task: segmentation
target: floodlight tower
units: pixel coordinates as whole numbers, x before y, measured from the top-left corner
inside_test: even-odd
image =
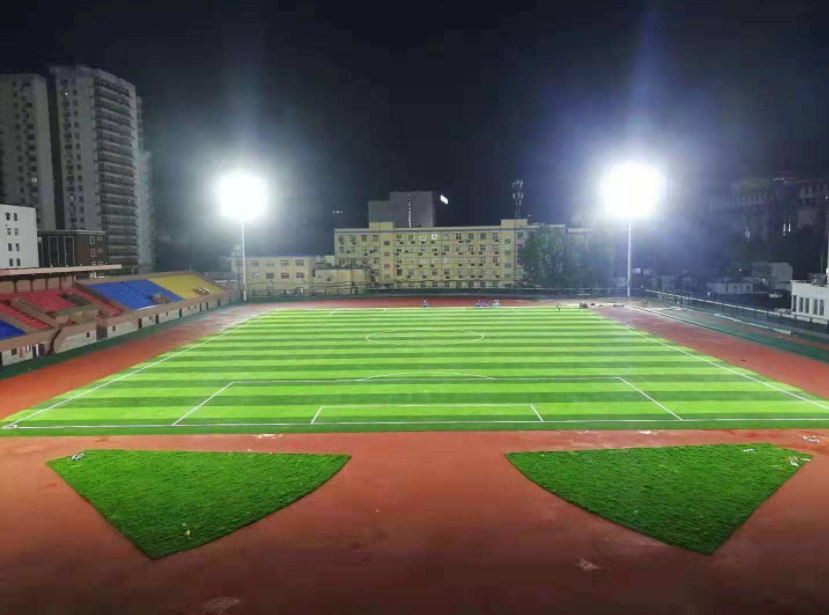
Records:
[[[221,177],[218,182],[218,196],[222,215],[239,221],[241,228],[242,290],[243,301],[247,302],[247,287],[245,241],[245,225],[260,217],[264,212],[266,206],[267,192],[265,183],[261,178],[244,171],[233,171]]]
[[[626,162],[611,169],[602,182],[600,189],[601,198],[609,215],[626,219],[628,227],[627,267],[627,298],[631,297],[632,253],[632,239],[633,221],[650,215],[665,197],[666,183],[665,176],[653,166],[639,162]]]

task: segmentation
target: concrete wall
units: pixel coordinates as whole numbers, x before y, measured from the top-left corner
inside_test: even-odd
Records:
[[[127,334],[138,330],[138,324],[133,321],[125,321],[120,323],[112,325],[102,326],[98,328],[99,339],[107,339],[112,338]]]
[[[25,347],[8,350],[0,352],[0,365],[7,366],[33,359],[33,346],[25,346]]]

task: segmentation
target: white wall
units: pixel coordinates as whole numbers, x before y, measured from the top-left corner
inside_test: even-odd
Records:
[[[829,315],[829,287],[825,286],[817,286],[807,282],[802,282],[792,281],[792,301],[791,308],[793,312],[799,315],[809,316],[826,319]]]
[[[33,207],[22,207],[0,204],[0,269],[13,268],[33,268],[38,266],[36,211]]]

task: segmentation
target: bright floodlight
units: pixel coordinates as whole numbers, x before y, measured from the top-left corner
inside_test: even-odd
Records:
[[[612,215],[628,219],[644,217],[650,215],[665,195],[666,181],[664,175],[657,169],[647,164],[638,162],[626,162],[612,169],[602,182],[601,187],[601,197],[607,211]]]
[[[222,215],[236,219],[243,223],[250,222],[263,214],[266,206],[266,185],[262,179],[252,174],[242,171],[236,171],[223,176],[218,183],[218,196]]]

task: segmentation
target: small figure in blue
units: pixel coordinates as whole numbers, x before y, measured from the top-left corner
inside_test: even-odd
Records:
[[[423,300],[422,303],[422,307],[424,308],[428,308],[429,306],[428,300]]]
[[[500,303],[499,299],[495,299],[493,302],[493,307],[500,307]]]
[[[476,308],[480,308],[481,306],[481,302],[479,298],[476,302],[475,306]]]
[[[484,299],[483,302],[483,307],[486,308],[488,307],[488,304],[486,299]]]

